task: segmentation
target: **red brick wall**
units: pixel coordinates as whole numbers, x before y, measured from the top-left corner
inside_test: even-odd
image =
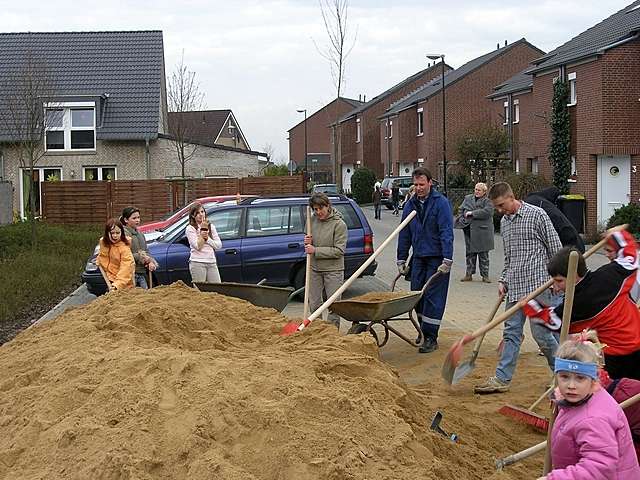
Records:
[[[386,146],[381,146],[384,139],[384,134],[380,134],[386,130],[380,128],[378,117],[383,114],[392,103],[400,99],[435,77],[441,75],[441,65],[436,65],[414,80],[408,83],[401,88],[388,95],[362,112],[359,116],[361,120],[362,140],[356,147],[357,154],[362,166],[366,166],[374,171],[379,178],[383,178],[386,159],[381,158],[383,150],[386,156]],[[344,123],[351,123],[355,124],[355,118]],[[394,135],[395,137],[397,128],[394,120]],[[350,163],[343,156],[342,163]],[[450,69],[445,66],[446,70]]]
[[[331,129],[327,127],[336,121],[336,105],[339,117],[354,109],[353,105],[341,99],[336,104],[336,99],[315,113],[308,112],[307,123],[307,150],[309,154],[314,153],[324,153],[331,154],[332,149],[331,138]],[[289,158],[297,162],[299,166],[304,164],[304,122],[301,122],[289,131]]]
[[[471,127],[489,122],[501,124],[495,116],[495,103],[485,97],[493,91],[493,88],[525,68],[532,60],[540,56],[540,52],[524,42],[506,49],[504,53],[452,85],[446,87],[446,140],[447,158],[449,162],[457,162],[456,144],[460,136]],[[437,178],[441,180],[442,174],[438,166],[442,159],[442,95],[438,93],[419,106],[424,108],[425,128],[425,135],[421,137],[411,136],[402,139],[402,142],[417,142],[416,153],[425,159],[424,166],[430,169]],[[413,108],[410,113],[415,116],[418,108]]]

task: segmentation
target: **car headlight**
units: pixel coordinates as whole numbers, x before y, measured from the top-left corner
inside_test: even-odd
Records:
[[[98,267],[95,260],[95,257],[88,260],[85,267],[85,271],[90,272],[97,271],[98,269]]]

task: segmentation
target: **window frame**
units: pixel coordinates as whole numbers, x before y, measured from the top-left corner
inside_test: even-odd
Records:
[[[513,124],[518,124],[520,120],[520,114],[519,99],[514,99],[513,102],[514,113],[513,114]]]
[[[50,153],[63,152],[61,153],[76,152],[96,152],[97,140],[96,136],[97,130],[96,106],[95,102],[48,102],[43,104],[45,120],[49,110],[62,110],[62,127],[50,127],[45,124],[44,141],[45,152]],[[93,131],[93,147],[89,148],[72,148],[72,132],[78,131]],[[89,127],[85,126],[80,126],[74,127],[72,121],[72,111],[77,110],[85,110],[90,108],[93,113],[93,126]],[[47,148],[47,131],[63,131],[63,149]]]
[[[117,165],[86,165],[82,167],[82,181],[111,181],[103,179],[103,169],[109,168],[114,170],[114,178],[111,180],[117,180],[118,176],[117,171]],[[98,169],[98,178],[89,180],[86,177],[86,170],[90,169]]]
[[[510,118],[509,106],[509,102],[507,101],[506,100],[503,104],[503,108],[504,118],[503,125],[508,125]]]
[[[424,134],[424,113],[423,108],[418,108],[417,113],[417,136],[423,136]]]
[[[569,94],[569,102],[566,106],[575,106],[577,103],[577,76],[575,72],[573,72],[568,74]]]
[[[361,141],[361,120],[360,118],[356,118],[356,143],[360,143]]]

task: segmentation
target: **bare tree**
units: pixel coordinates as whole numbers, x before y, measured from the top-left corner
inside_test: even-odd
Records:
[[[333,144],[333,162],[334,178],[339,190],[342,186],[342,177],[340,169],[341,139],[341,127],[339,122],[338,103],[342,93],[344,84],[346,60],[355,44],[357,33],[351,40],[348,19],[348,0],[319,0],[320,9],[328,41],[324,48],[320,48],[316,45],[320,54],[330,63],[331,73],[335,88],[336,95],[335,116],[335,122],[332,130]]]
[[[7,144],[9,150],[16,155],[23,172],[28,172],[30,182],[25,185],[28,200],[27,219],[31,225],[31,246],[37,245],[36,213],[36,197],[39,193],[33,186],[34,169],[46,152],[46,135],[48,127],[62,125],[62,110],[54,107],[58,104],[53,101],[55,97],[55,80],[45,61],[29,51],[25,54],[23,63],[7,74],[7,84],[2,87],[7,92],[0,106],[1,141]]]
[[[197,144],[193,143],[194,126],[183,113],[201,110],[204,102],[204,94],[200,92],[195,72],[189,70],[184,61],[184,50],[180,60],[176,66],[169,80],[167,92],[169,112],[179,113],[173,116],[170,125],[171,141],[176,151],[177,157],[181,170],[181,178],[185,180],[185,164],[196,153]],[[184,189],[184,203],[187,203],[187,191],[185,182]]]

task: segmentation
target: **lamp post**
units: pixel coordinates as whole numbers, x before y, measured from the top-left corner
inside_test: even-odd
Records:
[[[315,158],[313,158],[312,161],[312,172],[311,179],[314,183],[315,181],[316,171],[317,165],[317,161],[319,161]]]
[[[443,165],[443,188],[445,196],[447,195],[447,169],[446,146],[446,112],[445,89],[445,54],[427,54],[426,56],[431,60],[441,59],[442,71],[441,83],[442,101],[442,143]]]
[[[308,174],[308,167],[307,158],[308,154],[307,147],[307,109],[298,109],[297,112],[300,113],[304,113],[304,164],[305,180],[306,182],[306,177]]]

